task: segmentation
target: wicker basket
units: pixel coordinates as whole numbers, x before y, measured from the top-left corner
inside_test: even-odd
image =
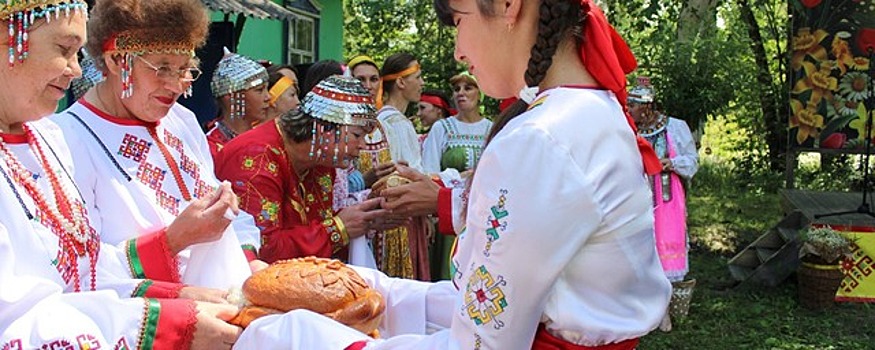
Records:
[[[807,262],[803,262],[797,271],[798,289],[800,304],[806,308],[816,310],[825,309],[834,306],[835,297],[838,289],[845,276],[839,264],[831,265],[820,265]]]
[[[694,279],[678,282],[672,282],[672,294],[669,306],[669,314],[672,320],[677,320],[687,317],[694,288],[696,284],[696,280]]]

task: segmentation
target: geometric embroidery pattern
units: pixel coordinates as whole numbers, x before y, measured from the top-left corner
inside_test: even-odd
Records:
[[[80,349],[85,350],[97,350],[102,348],[99,339],[92,335],[88,334],[89,335],[80,335],[76,337]]]
[[[142,183],[146,185],[153,190],[157,190],[161,188],[167,171],[162,169],[155,166],[150,163],[144,161],[140,163],[137,172],[137,177]]]
[[[183,154],[183,144],[181,140],[174,135],[170,133],[167,129],[164,129],[164,143],[172,148],[176,150],[181,154]]]
[[[182,171],[190,175],[193,180],[199,180],[199,168],[198,164],[194,160],[184,153],[181,153],[180,163],[180,167]]]
[[[130,134],[126,134],[123,139],[119,149],[118,154],[126,158],[131,159],[136,162],[141,162],[147,155],[151,146],[151,143],[143,139],[141,139],[136,136]]]
[[[488,229],[486,230],[487,240],[484,252],[484,256],[490,256],[490,251],[494,242],[501,238],[500,233],[506,230],[507,224],[506,218],[508,217],[508,213],[505,207],[507,190],[499,190],[500,196],[497,204],[491,207],[491,215],[487,221]]]
[[[269,222],[274,223],[278,220],[279,208],[279,203],[262,198],[261,200],[262,204],[262,208],[261,212],[259,216],[260,221],[264,222],[265,221]]]
[[[55,340],[50,343],[44,343],[40,348],[40,350],[75,350],[75,346],[65,339],[61,339],[59,340]]]
[[[500,275],[495,279],[485,266],[479,266],[470,277],[467,285],[464,300],[465,303],[464,307],[467,313],[468,317],[474,321],[476,325],[483,325],[492,322],[493,326],[496,330],[500,329],[505,325],[503,321],[499,320],[497,316],[503,313],[508,306],[508,303],[501,287],[506,286],[506,281]]]
[[[203,198],[216,189],[210,186],[203,180],[198,179],[195,181],[194,196],[197,198]]]
[[[174,215],[178,215],[179,213],[180,199],[174,197],[163,190],[158,190],[156,193],[157,204],[169,212]]]
[[[850,293],[855,289],[860,286],[863,280],[869,278],[875,271],[875,262],[872,257],[866,254],[866,253],[859,245],[852,243],[851,245],[853,258],[849,259],[845,259],[842,263],[842,268],[845,274],[845,276],[839,289],[846,293]]]
[[[130,347],[126,341],[127,340],[123,337],[119,339],[119,340],[115,345],[113,348],[113,350],[130,350]]]
[[[14,339],[4,344],[3,345],[0,349],[5,350],[23,350],[23,347],[21,339]]]

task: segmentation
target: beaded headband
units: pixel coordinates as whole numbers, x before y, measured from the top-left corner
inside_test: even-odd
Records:
[[[336,75],[327,78],[318,83],[311,91],[306,94],[302,103],[303,112],[317,119],[334,124],[358,126],[370,126],[376,122],[376,111],[373,100],[368,90],[357,80],[353,78]]]
[[[69,17],[71,13],[87,16],[87,3],[83,0],[6,0],[0,7],[0,19],[8,21],[8,63],[10,68],[14,66],[16,59],[20,64],[28,57],[29,45],[28,35],[30,28],[37,19],[45,18],[47,22],[59,19],[63,12],[64,17]]]
[[[165,54],[186,55],[194,58],[197,43],[177,39],[186,38],[187,34],[171,28],[147,28],[141,29],[129,30],[113,34],[103,44],[103,54],[121,54],[121,73],[122,89],[121,98],[129,98],[133,93],[133,83],[131,74],[134,56],[140,56],[146,54]],[[191,95],[191,86],[189,85],[185,93],[186,97]]]

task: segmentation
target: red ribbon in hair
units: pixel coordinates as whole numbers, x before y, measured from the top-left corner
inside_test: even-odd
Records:
[[[660,161],[649,142],[637,134],[637,129],[626,105],[627,94],[626,89],[627,84],[625,75],[637,68],[637,63],[635,58],[625,41],[608,22],[604,14],[592,0],[581,0],[582,11],[588,15],[584,27],[584,37],[580,50],[580,57],[585,67],[598,83],[615,94],[624,111],[629,125],[637,137],[637,142],[644,166],[645,172],[650,175],[657,175],[662,169]]]
[[[437,96],[432,95],[422,94],[419,102],[425,102],[433,105],[445,111],[450,115],[455,115],[456,111],[448,105],[446,101],[441,98]]]

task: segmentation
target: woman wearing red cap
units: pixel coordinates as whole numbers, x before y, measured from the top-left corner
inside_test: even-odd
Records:
[[[662,271],[654,246],[651,198],[645,173],[659,170],[659,160],[645,142],[639,142],[633,125],[625,112],[625,74],[636,66],[633,55],[592,0],[435,0],[440,20],[457,28],[456,58],[467,65],[485,93],[496,98],[508,98],[528,85],[539,91],[526,90],[518,103],[498,118],[473,176],[468,197],[465,231],[460,234],[454,261],[453,284],[442,282],[425,286],[384,278],[364,269],[357,270],[391,301],[403,290],[408,293],[405,303],[390,303],[381,333],[387,338],[373,339],[311,312],[297,311],[267,320],[245,330],[237,346],[267,345],[276,329],[295,329],[295,335],[282,340],[286,349],[635,349],[638,339],[657,327],[669,302],[671,286]],[[413,303],[412,290],[420,292],[421,309]]]

